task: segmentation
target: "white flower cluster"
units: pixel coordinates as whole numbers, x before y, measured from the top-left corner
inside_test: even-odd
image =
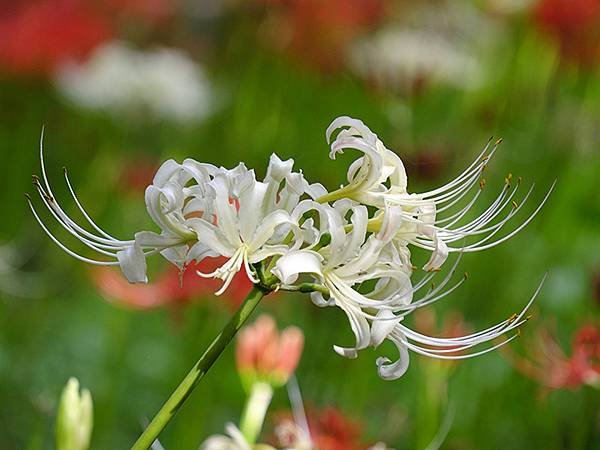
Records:
[[[437,82],[465,89],[473,89],[481,84],[481,68],[476,57],[450,40],[429,31],[408,30],[401,28],[387,28],[370,37],[358,41],[351,49],[348,56],[350,67],[361,77],[373,80],[381,86],[394,89],[409,89],[415,83],[422,80]]]
[[[171,48],[159,48],[143,51],[137,50],[122,42],[114,41],[100,47],[94,52],[89,60],[82,64],[70,63],[63,66],[57,71],[55,82],[60,92],[75,104],[84,108],[105,110],[120,116],[140,116],[184,122],[201,120],[211,111],[213,100],[212,88],[201,67],[180,50]]]
[[[328,128],[326,136],[331,145],[331,159],[346,149],[355,149],[363,154],[349,166],[346,185],[330,193],[320,184],[308,183],[302,173],[293,170],[293,160],[284,161],[272,154],[264,181],[257,180],[254,171],[241,164],[231,170],[188,159],[179,164],[171,159],[162,165],[145,194],[147,210],[161,232],[141,231],[131,240],[116,239],[96,225],[82,207],[65,173],[67,184],[76,204],[94,231],[85,229],[69,217],[55,200],[42,162],[42,179],[36,179],[37,190],[51,213],[64,228],[84,244],[109,260],[94,260],[78,254],[64,246],[48,229],[32,206],[33,213],[49,236],[68,253],[86,262],[103,265],[119,265],[130,282],[146,282],[146,257],[157,252],[181,268],[192,261],[215,256],[226,257],[227,261],[214,272],[197,274],[224,280],[218,295],[225,291],[237,271],[245,270],[251,280],[269,290],[275,289],[308,292],[316,306],[338,306],[347,316],[356,341],[350,346],[333,346],[341,356],[355,358],[359,350],[379,345],[387,338],[397,346],[400,355],[395,363],[384,357],[377,360],[378,372],[383,379],[399,378],[408,368],[409,350],[425,355],[445,359],[467,358],[494,349],[498,344],[468,353],[470,349],[516,329],[526,320],[525,313],[535,296],[521,313],[483,331],[458,338],[435,338],[418,333],[404,324],[402,319],[417,308],[434,303],[456,289],[465,280],[449,285],[461,254],[490,248],[508,239],[528,224],[544,204],[552,188],[526,220],[507,233],[500,233],[532,193],[531,188],[519,205],[513,200],[520,184],[507,177],[499,195],[482,213],[469,220],[464,220],[476,202],[483,186],[481,174],[498,146],[490,143],[459,176],[439,188],[419,194],[408,193],[406,172],[400,158],[386,147],[362,121],[340,116]],[[420,247],[432,253],[422,278],[413,283],[410,246]],[[459,254],[451,270],[438,285],[430,288],[431,283],[451,252]]]

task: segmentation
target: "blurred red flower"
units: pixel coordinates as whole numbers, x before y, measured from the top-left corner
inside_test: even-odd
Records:
[[[88,56],[98,45],[119,34],[118,29],[121,25],[138,20],[153,25],[173,15],[177,8],[180,0],[32,0],[28,1],[16,0],[0,6],[0,68],[18,74],[48,75],[54,71],[56,67],[69,60],[81,60]]]
[[[308,425],[310,432],[310,439],[312,443],[312,448],[320,450],[364,450],[370,446],[361,442],[362,430],[362,424],[355,420],[349,418],[341,411],[333,407],[329,407],[322,409],[308,409]],[[297,441],[300,435],[296,432],[297,426],[289,414],[283,413],[277,418],[276,433],[280,445],[294,448],[299,444]]]
[[[0,65],[11,72],[22,73],[47,74],[65,60],[84,58],[99,44],[110,38],[114,32],[108,19],[98,14],[97,10],[92,6],[93,2],[87,2],[79,0],[39,0],[33,1],[12,2],[9,6],[0,7]]]
[[[119,187],[125,192],[135,194],[144,193],[145,189],[153,182],[153,179],[160,165],[159,161],[150,157],[139,156],[125,161],[118,179]]]
[[[267,37],[268,44],[278,46],[289,51],[308,63],[329,71],[338,68],[343,61],[346,48],[357,35],[369,29],[378,23],[385,15],[385,0],[333,0],[329,1],[315,0],[256,0],[268,6]]]
[[[596,66],[600,58],[600,0],[541,0],[535,9],[534,18],[540,28],[551,34],[559,43],[561,52],[564,58],[585,66]]]
[[[178,305],[185,304],[203,296],[211,296],[220,286],[219,280],[201,278],[196,274],[197,270],[205,272],[214,270],[225,262],[222,258],[206,258],[199,264],[193,263],[188,265],[182,273],[174,266],[170,265],[156,281],[145,285],[137,284],[130,284],[119,271],[110,268],[102,267],[95,268],[92,272],[92,279],[101,292],[111,301],[135,309],[149,309],[169,305]],[[252,287],[251,283],[244,271],[240,271],[234,278],[226,293],[222,297],[230,307],[234,308],[240,305]]]
[[[236,354],[236,366],[244,383],[249,386],[258,381],[265,381],[277,386],[285,384],[296,369],[302,353],[304,342],[304,336],[301,330],[292,326],[286,328],[279,333],[274,320],[270,316],[261,315],[255,322],[242,328],[237,339]]]
[[[359,443],[362,432],[362,425],[359,423],[350,419],[337,409],[330,407],[320,411],[313,411],[309,416],[308,420],[312,438],[316,448],[323,450],[361,450],[368,447],[364,444]]]
[[[509,358],[517,370],[529,377],[539,382],[544,386],[551,389],[576,389],[585,384],[594,385],[600,383],[600,328],[592,324],[585,324],[577,331],[572,342],[572,356],[568,357],[549,330],[545,327],[538,330],[535,342],[526,346],[527,356],[517,356],[507,350],[504,352]]]

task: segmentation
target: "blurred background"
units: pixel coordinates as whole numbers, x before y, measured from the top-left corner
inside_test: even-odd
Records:
[[[304,330],[307,343],[296,374],[309,410],[332,409],[347,420],[359,440],[332,449],[362,448],[380,440],[397,449],[423,449],[446,427],[441,449],[584,449],[600,447],[600,331],[600,0],[433,0],[429,1],[351,0],[20,0],[0,2],[0,204],[4,205],[0,225],[0,449],[51,449],[58,394],[69,376],[75,376],[94,393],[95,419],[92,449],[128,448],[250,288],[242,278],[222,298],[211,295],[216,286],[186,274],[181,288],[178,273],[157,257],[151,263],[151,284],[143,289],[129,287],[117,272],[96,270],[64,254],[43,234],[28,209],[23,192],[34,193],[30,175],[39,173],[38,142],[44,125],[47,171],[68,212],[76,211],[62,178],[65,165],[81,200],[102,227],[125,239],[140,229],[155,229],[145,210],[143,192],[161,161],[188,157],[229,167],[242,160],[263,176],[271,153],[294,159],[309,180],[332,188],[343,182],[351,154],[330,162],[323,132],[334,117],[346,115],[362,119],[406,163],[411,191],[417,192],[441,185],[467,166],[492,135],[505,140],[486,173],[481,209],[496,195],[509,171],[527,186],[535,181],[534,201],[558,178],[557,188],[537,218],[515,238],[492,250],[464,257],[459,270],[469,272],[469,280],[445,301],[411,320],[416,329],[449,336],[457,329],[478,330],[507,318],[528,300],[546,270],[550,273],[530,321],[510,349],[450,366],[414,356],[405,377],[391,383],[378,379],[374,359],[392,348],[364,351],[356,361],[338,357],[330,346],[352,339],[344,314],[335,308],[317,309],[306,296],[272,295],[258,307],[284,325],[295,325]],[[161,440],[166,449],[194,449],[209,434],[220,433],[226,421],[238,421],[244,400],[231,348],[224,354],[165,431]],[[276,392],[272,412],[290,410],[285,389]]]

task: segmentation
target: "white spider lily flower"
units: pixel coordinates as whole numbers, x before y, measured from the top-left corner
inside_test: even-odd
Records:
[[[399,258],[394,259],[382,258],[382,251],[394,236],[400,222],[397,208],[388,208],[385,220],[378,233],[367,236],[368,212],[366,206],[342,199],[331,206],[309,201],[301,203],[294,212],[294,216],[300,216],[314,208],[319,214],[322,235],[325,230],[331,237],[331,243],[319,249],[315,243],[301,250],[291,251],[277,260],[276,265],[272,272],[281,280],[283,289],[292,288],[301,274],[310,274],[330,297],[326,300],[320,290],[311,293],[311,298],[317,306],[336,306],[343,310],[348,318],[356,340],[355,346],[349,348],[334,346],[334,350],[340,355],[351,358],[357,358],[357,351],[368,347],[372,342],[368,319],[375,317],[364,310],[394,309],[410,303],[412,296],[412,288],[410,280],[410,268],[402,264]],[[354,287],[368,280],[377,281],[375,287],[367,294],[359,293]],[[350,212],[352,229],[346,233],[346,223],[344,219]]]
[[[443,298],[460,286],[464,279],[444,291],[455,271],[459,258],[450,272],[441,283],[417,300],[413,299],[414,294],[425,288],[437,273],[429,273],[413,286],[410,278],[412,270],[407,247],[397,247],[393,240],[402,224],[401,209],[397,206],[388,206],[377,232],[368,235],[368,222],[367,207],[348,200],[339,200],[332,206],[309,201],[301,202],[292,215],[301,216],[312,208],[320,214],[320,237],[326,232],[330,237],[330,244],[320,248],[318,242],[302,249],[290,252],[278,259],[272,272],[282,281],[281,289],[298,290],[299,275],[307,274],[317,283],[312,288],[311,298],[317,306],[336,306],[343,310],[347,316],[356,340],[355,346],[350,348],[334,346],[336,352],[344,357],[356,358],[358,350],[381,344],[397,323],[417,308],[433,303]],[[374,283],[372,289],[367,293],[357,290],[358,286],[366,282]],[[343,219],[351,213],[349,224]],[[370,322],[381,324],[371,326]]]
[[[460,359],[478,355],[491,351],[515,338],[515,334],[500,343],[478,351],[457,356],[454,352],[464,352],[476,346],[488,343],[515,330],[529,318],[524,316],[541,288],[542,282],[521,313],[481,332],[457,338],[436,338],[417,333],[403,323],[403,319],[418,308],[424,307],[444,298],[455,290],[465,281],[466,277],[449,286],[460,260],[460,254],[447,276],[437,286],[432,284],[428,291],[416,298],[417,293],[427,288],[438,272],[429,272],[413,285],[410,279],[411,272],[410,259],[406,246],[399,246],[394,238],[402,227],[403,217],[401,207],[387,205],[377,232],[368,235],[366,207],[347,200],[339,200],[332,206],[308,202],[300,203],[294,215],[304,214],[311,207],[319,211],[321,227],[331,235],[331,243],[320,248],[315,244],[296,251],[292,251],[278,259],[272,272],[282,281],[282,289],[297,290],[302,284],[298,279],[301,274],[309,275],[316,285],[311,285],[313,302],[319,306],[337,306],[347,314],[356,342],[353,347],[334,346],[334,350],[343,357],[356,358],[359,350],[372,346],[377,347],[386,339],[391,340],[399,349],[399,358],[395,363],[384,357],[377,358],[378,374],[384,379],[397,379],[405,373],[409,362],[409,350],[429,356],[445,359]],[[374,285],[368,293],[357,287],[367,281]],[[350,226],[344,221],[350,211]]]
[[[161,234],[147,231],[137,232],[133,240],[120,240],[109,234],[97,225],[83,207],[76,195],[65,170],[64,175],[68,189],[79,211],[92,228],[93,232],[84,228],[67,215],[54,196],[45,169],[42,141],[40,141],[40,155],[42,178],[34,177],[34,183],[41,198],[51,214],[66,231],[98,254],[109,258],[106,261],[85,257],[69,249],[53,235],[44,223],[28,197],[31,210],[42,228],[57,245],[69,254],[85,262],[97,265],[119,265],[130,283],[147,282],[145,257],[151,254],[160,253],[181,268],[189,260],[188,255],[200,256],[200,249],[194,244],[189,251],[189,244],[197,241],[196,231],[189,225],[192,218],[202,214],[212,214],[211,205],[204,190],[204,185],[218,170],[213,166],[188,159],[181,164],[171,160],[165,162],[158,170],[151,185],[146,190],[146,205],[150,216],[162,230]],[[191,180],[196,184],[190,187],[185,187]],[[204,257],[210,253],[205,251]]]
[[[303,240],[302,233],[288,213],[305,193],[314,197],[327,192],[319,185],[309,185],[301,174],[292,172],[293,160],[283,161],[273,154],[265,182],[257,182],[253,172],[241,164],[234,169],[229,170],[187,159],[181,164],[171,160],[166,161],[158,170],[151,185],[146,190],[145,197],[148,213],[161,230],[160,234],[148,231],[137,232],[134,239],[120,240],[107,233],[94,222],[79,201],[65,172],[65,178],[70,193],[80,212],[94,231],[89,231],[70,218],[54,197],[45,169],[42,144],[40,141],[40,152],[42,179],[34,177],[34,183],[41,197],[51,214],[66,231],[107,260],[89,258],[72,251],[51,233],[28,198],[31,210],[42,228],[57,245],[70,255],[85,262],[98,265],[118,265],[130,282],[147,282],[145,257],[159,252],[167,259],[181,268],[193,260],[199,261],[208,256],[226,256],[230,260],[213,273],[200,275],[220,278],[225,282],[217,294],[223,293],[242,264],[252,281],[258,282],[250,265],[272,256],[287,253],[289,245],[285,240],[291,233],[293,246],[299,246]]]
[[[243,266],[249,278],[255,283],[259,282],[252,265],[270,257],[282,255],[299,248],[303,244],[305,235],[298,225],[298,220],[290,215],[291,210],[296,206],[300,197],[306,193],[317,195],[325,190],[317,186],[309,186],[302,174],[291,172],[293,160],[282,161],[274,154],[270,162],[264,182],[256,181],[254,172],[242,166],[236,168],[236,174],[232,177],[230,172],[217,173],[209,184],[214,192],[214,210],[212,219],[201,217],[193,219],[192,226],[198,237],[198,243],[216,254],[229,258],[227,262],[211,273],[198,272],[198,276],[223,279],[224,284],[215,294],[219,295],[225,291],[235,275]]]
[[[327,130],[326,137],[331,144],[331,158],[349,148],[361,151],[365,154],[356,160],[348,169],[348,184],[319,198],[318,202],[327,202],[342,198],[350,198],[363,204],[382,208],[386,203],[401,206],[404,224],[396,237],[404,242],[432,251],[432,256],[424,270],[436,270],[443,264],[450,252],[473,252],[491,248],[509,239],[526,226],[540,210],[554,188],[554,183],[530,216],[509,233],[493,239],[501,230],[520,210],[531,194],[533,185],[519,203],[513,201],[521,182],[512,183],[512,174],[507,176],[501,192],[488,208],[475,218],[465,223],[460,222],[474,205],[485,183],[481,175],[501,141],[489,142],[475,161],[453,180],[438,188],[424,193],[412,194],[407,193],[407,177],[400,158],[393,152],[385,147],[381,141],[362,121],[344,116],[334,120]],[[463,245],[451,245],[474,236],[477,241]],[[470,199],[456,211],[451,210],[469,195]],[[335,130],[340,130],[335,139],[331,142]]]

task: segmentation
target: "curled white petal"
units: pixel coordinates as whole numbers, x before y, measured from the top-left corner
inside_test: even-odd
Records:
[[[145,256],[139,245],[134,244],[123,250],[118,251],[116,255],[124,275],[132,283],[147,283],[146,268],[146,263]]]
[[[322,271],[321,267],[323,258],[319,253],[307,250],[298,250],[300,251],[291,252],[283,256],[277,260],[276,265],[271,272],[284,284],[294,284],[300,274],[310,274],[322,277]]]

